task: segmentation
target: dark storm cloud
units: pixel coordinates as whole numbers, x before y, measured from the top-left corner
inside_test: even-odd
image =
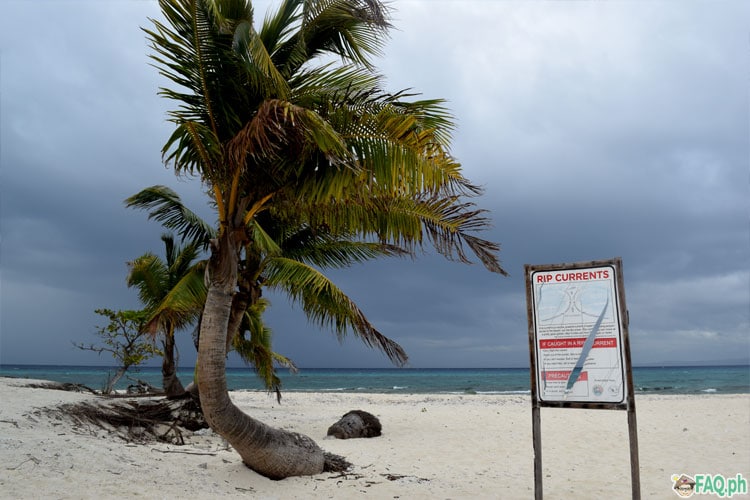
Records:
[[[163,105],[156,96],[157,76],[147,70],[146,43],[138,26],[157,13],[155,4],[142,2],[95,3],[57,2],[45,4],[42,17],[41,6],[26,2],[4,3],[0,60],[2,148],[0,152],[2,255],[2,362],[55,363],[98,361],[71,348],[71,340],[88,341],[98,319],[92,310],[99,307],[124,308],[138,306],[133,293],[125,288],[125,262],[148,250],[159,250],[159,229],[144,224],[144,216],[124,210],[123,199],[151,183],[175,183],[174,175],[161,166],[159,151],[165,135]]]
[[[486,189],[477,206],[490,209],[494,227],[481,236],[502,243],[501,259],[512,277],[502,278],[474,266],[446,262],[432,252],[416,260],[385,260],[330,274],[383,333],[400,342],[409,351],[412,366],[523,366],[529,361],[523,265],[623,257],[634,362],[748,360],[750,323],[750,238],[748,232],[748,4],[740,2],[504,2],[413,1],[393,3],[396,28],[379,63],[391,90],[410,88],[427,98],[444,97],[458,122],[453,150],[469,178]],[[92,312],[96,307],[137,308],[136,294],[125,287],[126,262],[147,251],[161,252],[160,228],[142,213],[125,209],[121,200],[147,186],[167,183],[206,218],[212,218],[197,181],[179,180],[161,164],[160,150],[171,130],[165,115],[171,104],[155,94],[165,82],[149,64],[147,42],[140,28],[159,15],[156,2],[30,2],[6,1],[0,27],[0,212],[2,289],[0,323],[0,363],[108,363],[70,348],[70,340],[88,340],[98,319]],[[268,320],[276,333],[275,348],[302,366],[387,366],[386,360],[351,336],[340,346],[333,335],[307,324],[300,310],[271,293],[272,305]],[[180,336],[184,364],[192,359],[189,335]],[[261,20],[270,2],[256,2],[256,18]]]

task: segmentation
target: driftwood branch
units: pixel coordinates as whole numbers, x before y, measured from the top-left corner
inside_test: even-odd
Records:
[[[13,467],[6,467],[6,470],[16,470],[20,468],[21,466],[30,461],[37,465],[42,462],[41,461],[41,460],[31,455],[27,455],[29,458],[23,461],[17,465]]]
[[[185,451],[181,450],[161,450],[154,448],[150,450],[166,454],[169,453],[178,453],[190,455],[202,455],[215,456],[218,454],[214,452],[198,452],[186,450]]]

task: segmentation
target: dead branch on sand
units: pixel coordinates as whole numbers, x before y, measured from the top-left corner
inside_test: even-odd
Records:
[[[81,430],[92,432],[92,427],[113,433],[128,442],[143,444],[156,441],[180,445],[185,445],[183,431],[194,431],[208,427],[198,401],[189,398],[178,400],[157,399],[131,400],[101,400],[64,404],[58,407],[40,410],[44,413],[59,420],[64,419],[71,420],[74,426]]]

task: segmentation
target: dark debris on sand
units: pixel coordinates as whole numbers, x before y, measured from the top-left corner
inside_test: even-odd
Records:
[[[191,398],[172,400],[161,398],[140,398],[136,400],[102,398],[98,400],[64,404],[57,407],[40,410],[41,413],[58,420],[69,420],[77,431],[91,431],[104,430],[117,435],[126,441],[140,444],[158,441],[172,444],[185,445],[184,432],[208,428],[198,400]]]

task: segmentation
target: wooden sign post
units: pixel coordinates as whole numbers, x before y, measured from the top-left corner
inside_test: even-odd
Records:
[[[640,499],[640,484],[636,416],[628,332],[628,315],[625,300],[621,258],[608,260],[549,265],[525,265],[531,376],[532,424],[534,455],[535,499],[543,499],[541,427],[540,407],[626,410],[628,414],[632,493],[633,499]]]

